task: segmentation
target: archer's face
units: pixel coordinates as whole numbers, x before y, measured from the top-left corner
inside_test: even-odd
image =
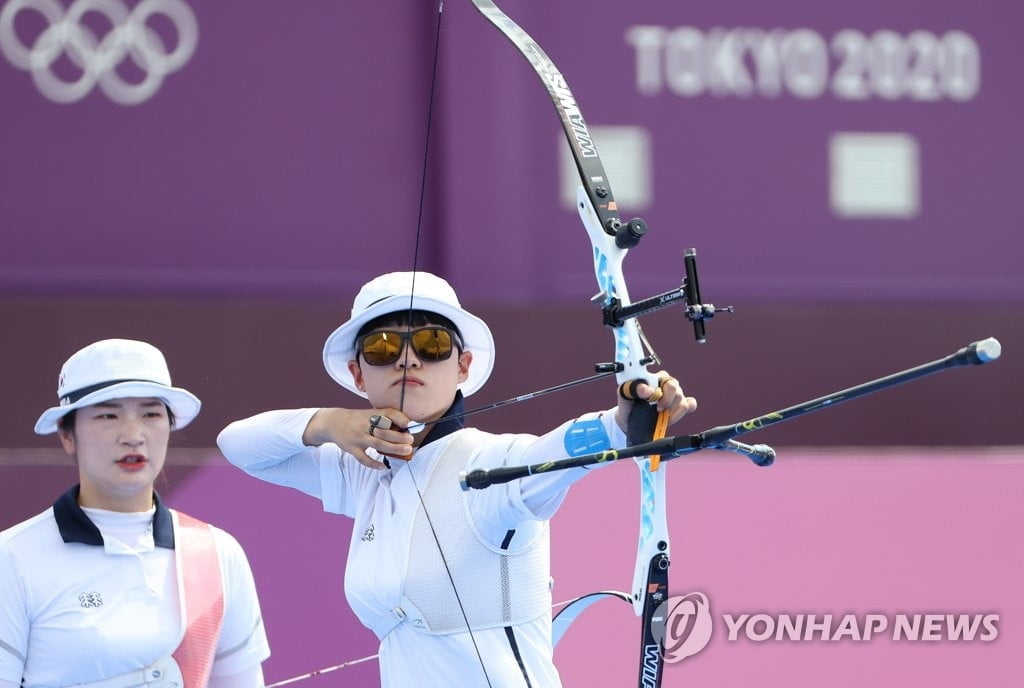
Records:
[[[373,408],[393,408],[401,410],[414,421],[427,423],[439,419],[453,402],[459,384],[466,380],[472,360],[472,352],[454,350],[449,358],[441,361],[421,360],[407,340],[398,358],[394,363],[380,366],[369,365],[357,353],[357,360],[350,361],[348,365],[357,386],[365,391]],[[407,331],[416,328],[402,327],[380,328]]]
[[[154,481],[164,466],[170,433],[169,416],[164,402],[157,398],[120,398],[77,409],[73,431],[60,430],[60,438],[65,451],[77,459],[81,486],[80,503],[84,506],[119,511],[145,511],[152,506]]]

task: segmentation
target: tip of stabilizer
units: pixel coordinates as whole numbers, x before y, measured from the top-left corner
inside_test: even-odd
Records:
[[[980,363],[987,363],[995,360],[999,358],[1001,354],[1001,345],[999,341],[993,337],[988,338],[980,341],[975,344],[975,351],[977,358]]]

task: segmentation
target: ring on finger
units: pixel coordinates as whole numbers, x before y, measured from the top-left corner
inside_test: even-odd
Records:
[[[370,417],[369,422],[368,434],[374,437],[374,432],[377,428],[388,429],[393,425],[391,419],[380,414],[375,414]]]

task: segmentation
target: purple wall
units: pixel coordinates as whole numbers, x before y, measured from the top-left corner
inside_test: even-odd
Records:
[[[399,243],[412,226],[421,173],[419,158],[422,143],[430,65],[422,57],[431,49],[430,10],[425,4],[373,3],[356,14],[346,5],[332,2],[258,3],[232,1],[191,5],[200,29],[195,56],[177,72],[169,74],[154,97],[131,108],[115,104],[97,88],[76,104],[58,105],[42,97],[29,74],[0,61],[0,92],[4,93],[0,212],[0,285],[8,291],[39,293],[238,292],[283,293],[348,292],[363,279],[365,254],[351,251],[359,232],[369,232],[385,246]],[[25,9],[17,16],[27,25],[39,15]],[[176,40],[168,22],[153,22],[168,33],[167,42]],[[55,65],[75,72],[67,59]]]
[[[987,2],[972,8],[959,3],[823,3],[810,1],[777,3],[711,2],[603,3],[597,13],[592,3],[508,3],[508,9],[548,52],[568,80],[591,126],[639,123],[649,131],[653,150],[653,206],[641,212],[652,228],[629,262],[643,293],[665,290],[680,273],[681,248],[696,245],[702,258],[705,290],[729,299],[821,301],[872,298],[1022,300],[1024,283],[1019,276],[1021,209],[1015,201],[1013,166],[1024,140],[1014,123],[1024,108],[1024,88],[1016,74],[1020,51],[1007,23],[1022,10],[1011,2]],[[555,118],[544,92],[520,56],[478,20],[459,2],[450,11],[460,39],[444,44],[454,76],[446,83],[460,107],[450,109],[449,142],[478,141],[482,145],[452,145],[449,187],[465,179],[491,180],[500,173],[499,197],[470,186],[449,201],[450,216],[462,241],[450,243],[449,267],[466,285],[486,282],[488,276],[513,276],[513,286],[492,289],[510,297],[536,298],[548,292],[589,296],[589,271],[575,219],[565,212],[560,219],[550,199],[555,180],[550,148],[556,137]],[[784,87],[777,96],[764,95],[755,84],[747,97],[733,81],[715,91],[721,73],[758,78],[750,50],[740,52],[743,64],[730,67],[729,50],[712,48],[717,30],[742,30],[740,37],[779,31],[785,36],[808,26],[812,35],[830,46],[841,29],[856,29],[869,36],[884,28],[905,37],[920,29],[942,36],[954,29],[970,34],[980,46],[980,90],[970,100],[867,97],[863,100],[840,99],[829,91],[803,99]],[[911,220],[841,220],[830,213],[828,200],[829,136],[844,132],[905,132],[917,138],[921,162],[921,211]],[[671,34],[689,26],[704,37],[699,67],[672,70],[666,66],[668,50],[653,51],[661,79],[649,94],[637,86],[638,52],[625,38],[637,26],[658,27]],[[500,234],[502,260],[463,264],[457,255],[481,226],[511,230]],[[677,73],[694,75],[704,89],[687,98],[665,84]],[[827,54],[824,62],[806,60],[827,70],[823,84],[827,87],[851,58]],[[484,97],[496,74],[500,74],[500,92]],[[541,239],[553,249],[538,257],[535,242]],[[534,237],[528,243],[512,233]]]
[[[879,299],[1022,301],[1024,284],[1018,276],[1021,219],[1014,174],[1024,138],[1016,124],[1024,107],[1015,24],[1023,11],[1013,2],[853,3],[837,6],[799,0],[764,7],[750,2],[546,3],[509,0],[505,9],[536,37],[565,75],[592,127],[639,125],[651,146],[651,204],[624,212],[643,214],[652,230],[630,260],[636,294],[668,290],[680,281],[682,249],[699,248],[708,296],[765,300]],[[28,72],[0,59],[0,91],[4,96],[0,168],[0,286],[9,292],[331,294],[345,297],[370,274],[412,265],[436,18],[429,3],[374,3],[357,11],[335,2],[254,3],[230,1],[194,5],[199,37],[193,58],[165,78],[156,94],[136,106],[119,106],[97,86],[71,105],[44,98]],[[592,291],[591,268],[577,219],[558,204],[558,120],[528,63],[466,2],[451,2],[444,8],[420,266],[443,271],[462,289],[487,302],[577,301]],[[906,219],[840,219],[829,208],[829,141],[838,132],[901,133],[914,139],[920,161],[920,211]],[[12,15],[19,46],[30,45],[47,25],[38,13],[24,8]],[[66,56],[51,69],[69,81],[81,73]],[[152,20],[170,47],[177,38],[171,22]]]

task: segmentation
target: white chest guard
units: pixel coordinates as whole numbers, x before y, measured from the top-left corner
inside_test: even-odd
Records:
[[[461,491],[458,476],[487,439],[486,433],[465,428],[457,433],[434,465],[421,492],[427,512],[421,507],[414,516],[402,604],[373,627],[380,639],[403,620],[424,633],[445,634],[467,631],[467,624],[461,613],[464,609],[472,630],[500,627],[524,623],[550,613],[551,601],[550,589],[549,528],[546,522],[521,529],[520,533],[510,529],[502,543],[493,544],[484,540],[475,526],[470,509],[471,494]],[[507,489],[518,489],[514,483]]]

